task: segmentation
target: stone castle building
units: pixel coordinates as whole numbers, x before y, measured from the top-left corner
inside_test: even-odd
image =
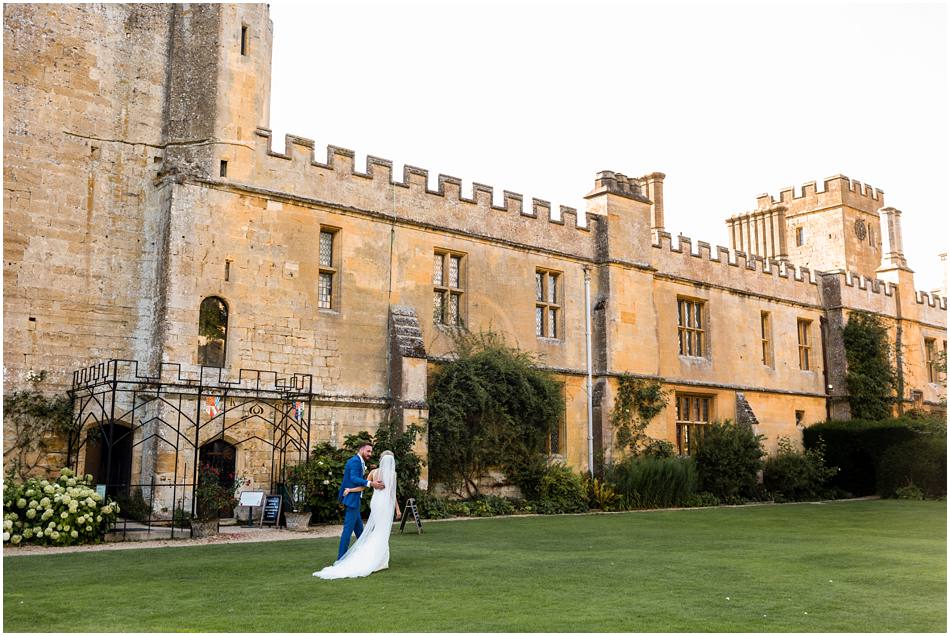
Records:
[[[718,418],[751,420],[772,450],[781,435],[800,440],[801,426],[848,414],[841,327],[852,310],[870,311],[885,318],[897,348],[903,407],[938,408],[947,393],[936,360],[946,346],[946,299],[917,291],[902,250],[900,211],[885,205],[883,192],[841,176],[758,198],[755,209],[728,219],[729,249],[665,232],[662,173],[633,178],[609,170],[595,175],[582,226],[575,210],[506,191],[498,207],[491,187],[479,184],[463,193],[459,179],[439,174],[437,189],[429,189],[426,170],[409,166],[395,175],[390,161],[371,156],[358,166],[351,151],[288,135],[284,153],[273,151],[269,120],[272,29],[266,5],[4,5],[4,392],[31,387],[45,370],[41,391],[72,391],[83,432],[79,446],[60,450],[100,480],[158,486],[187,483],[199,458],[219,458],[266,490],[283,464],[315,444],[376,426],[393,412],[407,422],[425,421],[427,378],[452,349],[452,330],[492,328],[520,348],[539,354],[564,383],[567,414],[551,450],[579,470],[589,466],[584,276],[590,276],[594,447],[610,457],[614,451],[609,419],[619,374],[658,379],[673,398],[647,431],[687,452],[698,427]],[[156,491],[166,510],[184,499],[178,486]],[[103,466],[104,447],[112,444],[112,460]],[[5,451],[17,440],[6,429]]]

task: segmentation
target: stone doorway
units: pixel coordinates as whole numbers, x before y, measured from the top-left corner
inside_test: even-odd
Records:
[[[220,475],[220,481],[222,486],[227,489],[233,486],[235,478],[237,448],[223,439],[218,439],[201,446],[199,454],[199,460],[202,465],[208,465],[217,470]],[[229,506],[225,506],[218,510],[218,517],[233,517],[233,509]]]
[[[105,484],[107,495],[114,497],[127,494],[131,480],[132,458],[132,431],[130,427],[119,422],[112,422],[97,428],[91,429],[86,444],[84,468],[86,473],[92,474],[96,484]]]

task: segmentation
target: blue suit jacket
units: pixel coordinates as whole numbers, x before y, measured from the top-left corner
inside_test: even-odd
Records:
[[[340,501],[348,508],[359,508],[361,500],[361,492],[353,492],[344,497],[343,492],[345,488],[366,487],[370,486],[369,481],[363,477],[363,463],[358,455],[354,455],[345,465],[343,478],[338,496]]]

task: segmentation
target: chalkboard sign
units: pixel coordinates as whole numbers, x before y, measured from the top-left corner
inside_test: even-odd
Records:
[[[262,526],[266,523],[278,526],[282,509],[282,497],[279,495],[266,495],[260,525]]]
[[[403,517],[400,526],[400,533],[402,533],[405,527],[407,519],[411,513],[416,526],[417,533],[421,534],[423,530],[416,503],[414,498],[409,498],[406,503],[406,508],[403,512]]]

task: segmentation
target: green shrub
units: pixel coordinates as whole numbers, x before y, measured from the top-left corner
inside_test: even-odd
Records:
[[[145,501],[140,487],[136,487],[116,495],[115,500],[120,506],[123,512],[124,518],[144,523],[150,520],[152,511],[150,503]]]
[[[894,497],[898,499],[911,500],[915,500],[919,501],[925,499],[923,491],[911,482],[908,485],[897,488],[894,493]]]
[[[895,496],[899,488],[911,484],[920,490],[924,496],[932,498],[945,497],[947,492],[947,438],[942,436],[920,436],[913,439],[894,446],[884,452],[878,465],[877,478],[878,493],[885,497]]]
[[[12,545],[31,544],[63,546],[100,542],[107,530],[115,521],[120,508],[117,503],[102,499],[92,487],[93,476],[77,477],[71,470],[63,468],[56,480],[30,478],[23,482],[16,482],[11,471],[3,485],[3,500],[4,514],[3,543]]]
[[[443,519],[449,516],[447,508],[447,501],[443,498],[437,497],[425,491],[421,491],[416,498],[417,507],[421,518],[432,519]]]
[[[751,499],[757,499],[760,495],[756,473],[762,468],[762,458],[765,453],[761,447],[762,436],[755,435],[750,426],[734,424],[729,420],[710,424],[704,432],[694,456],[697,470],[699,488],[713,493],[723,501],[729,503],[739,503]]]
[[[927,422],[905,418],[882,420],[869,420],[831,421],[812,425],[804,430],[803,441],[806,449],[813,449],[823,442],[826,465],[839,467],[839,472],[829,480],[829,485],[855,496],[864,496],[877,493],[877,468],[884,453],[888,449],[913,439],[927,429]]]
[[[190,511],[185,511],[181,506],[175,508],[173,515],[173,526],[180,528],[190,528],[191,525],[192,515]]]
[[[624,506],[623,497],[608,483],[596,478],[585,480],[588,492],[588,503],[589,507],[601,510],[606,512],[611,511],[623,510]]]
[[[779,437],[778,452],[766,460],[764,467],[764,486],[772,498],[777,501],[797,501],[821,499],[828,496],[828,480],[838,472],[837,467],[829,467],[825,465],[823,445],[819,443],[813,448],[800,451],[793,447],[789,438]]]
[[[584,512],[588,509],[586,488],[582,477],[563,464],[551,464],[547,469],[540,482],[539,491],[539,498],[535,505],[540,514],[554,514]]]
[[[342,518],[339,490],[343,478],[344,466],[350,455],[347,450],[336,448],[325,441],[315,447],[306,461],[291,468],[288,474],[287,483],[303,491],[304,502],[303,509],[311,511],[311,522],[336,522]]]
[[[635,456],[627,458],[608,469],[608,479],[623,498],[625,506],[632,509],[663,508],[683,505],[689,496],[696,492],[697,476],[694,459],[687,457],[662,458],[649,456]]]
[[[711,493],[703,491],[698,493],[692,494],[687,496],[683,504],[684,507],[711,507],[720,506],[720,499]]]

